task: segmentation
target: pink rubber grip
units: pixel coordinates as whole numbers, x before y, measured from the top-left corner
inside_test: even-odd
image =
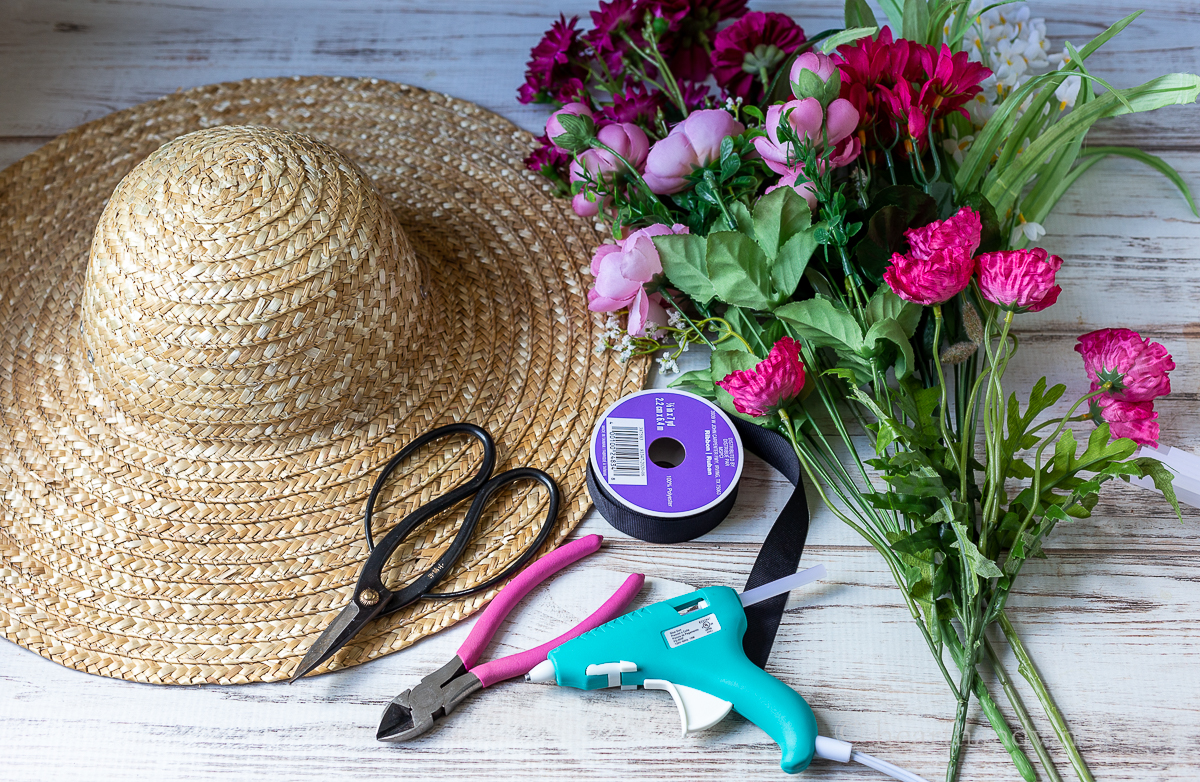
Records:
[[[526,674],[546,658],[550,651],[572,639],[620,616],[642,588],[645,578],[644,574],[631,574],[621,586],[599,609],[569,631],[552,640],[533,649],[493,661],[471,669],[471,673],[478,677],[483,687],[502,681]]]
[[[553,574],[584,557],[599,551],[603,536],[592,534],[561,547],[537,560],[511,580],[487,606],[458,651],[458,655],[468,670],[470,670],[506,617],[525,595],[537,585]]]

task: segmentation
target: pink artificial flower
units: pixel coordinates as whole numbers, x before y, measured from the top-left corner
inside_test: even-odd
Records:
[[[1054,304],[1061,292],[1061,287],[1055,284],[1055,275],[1063,263],[1060,257],[1048,254],[1043,248],[987,253],[977,257],[980,289],[984,298],[999,305],[1003,309],[1019,312],[1038,312]]]
[[[963,248],[972,257],[980,244],[982,233],[982,223],[979,213],[969,207],[963,207],[955,214],[943,221],[935,221],[921,228],[906,230],[905,235],[910,245],[910,255],[918,259],[926,259],[932,256],[935,251],[950,248]]]
[[[924,148],[928,143],[927,133],[929,129],[932,109],[921,103],[919,93],[914,90],[909,81],[901,79],[891,89],[881,88],[878,94],[888,108],[891,116],[903,126],[909,139],[919,147]]]
[[[808,141],[818,148],[818,153],[823,161],[826,144],[835,151],[824,164],[836,168],[846,165],[857,157],[860,151],[858,139],[853,136],[858,123],[858,112],[849,101],[840,98],[831,102],[827,109],[815,97],[773,105],[767,109],[764,128],[767,135],[754,138],[753,144],[769,168],[780,175],[791,174],[791,169],[802,163],[801,151],[793,149],[791,143],[780,137],[779,130],[786,120],[800,139]]]
[[[660,329],[668,324],[664,298],[659,292],[647,295],[644,288],[638,292],[629,308],[627,331],[632,337],[640,337],[644,336],[657,337]]]
[[[764,195],[768,194],[781,187],[790,187],[803,197],[808,204],[810,211],[815,214],[818,207],[818,198],[813,184],[809,181],[798,181],[803,175],[802,168],[798,166],[782,176],[778,183],[766,189]]]
[[[799,355],[801,345],[790,337],[784,337],[775,343],[766,359],[759,362],[754,369],[734,371],[715,384],[731,394],[737,412],[757,417],[765,416],[775,412],[801,392],[805,383],[805,369]]]
[[[822,53],[809,51],[799,55],[793,63],[789,73],[789,81],[794,84],[799,80],[801,71],[811,71],[824,83],[829,81],[837,69],[837,65],[831,57]]]
[[[1123,402],[1149,402],[1156,398],[1170,393],[1170,381],[1167,373],[1176,368],[1172,358],[1164,345],[1141,337],[1137,332],[1127,329],[1102,329],[1080,336],[1075,349],[1083,358],[1085,370],[1091,382],[1091,391],[1105,389],[1105,396]]]
[[[719,158],[721,141],[726,137],[740,135],[746,128],[728,112],[720,109],[694,111],[672,129],[668,136],[656,142],[650,150],[646,160],[645,181],[652,191],[658,194],[668,194],[680,192],[688,186],[687,177],[694,169],[702,167]]]
[[[884,279],[896,294],[905,300],[928,306],[944,303],[967,287],[974,271],[975,265],[971,252],[961,246],[935,250],[928,257],[915,257],[911,254],[907,255],[894,254],[889,267],[884,273]]]
[[[552,142],[566,132],[559,120],[560,116],[566,114],[591,118],[594,116],[590,107],[583,103],[577,102],[570,102],[552,114],[547,120],[545,128],[545,134]]]
[[[751,11],[716,35],[711,56],[714,76],[718,84],[730,95],[755,103],[761,102],[764,96],[763,80],[769,82],[775,72],[783,63],[805,40],[804,31],[786,14]]]
[[[1160,429],[1157,419],[1158,414],[1153,408],[1153,402],[1128,402],[1112,399],[1103,395],[1090,400],[1090,413],[1093,420],[1098,424],[1104,421],[1109,423],[1110,435],[1115,438],[1128,438],[1139,444],[1157,447]]]
[[[591,261],[591,270],[596,282],[588,294],[588,306],[590,310],[600,312],[614,312],[626,308],[630,308],[629,333],[634,336],[643,336],[646,322],[653,322],[660,326],[666,325],[661,301],[646,293],[644,286],[663,272],[659,254],[653,242],[653,236],[688,233],[688,228],[680,224],[670,226],[655,224],[632,233],[619,243],[600,245]]]
[[[589,194],[586,189],[575,194],[572,199],[572,207],[576,214],[582,217],[593,217],[599,214],[601,206],[607,208],[611,200],[607,195],[602,199],[602,203],[592,199],[597,198],[593,193],[589,199]]]
[[[934,119],[945,116],[953,111],[958,111],[967,117],[964,105],[982,91],[980,83],[992,75],[992,71],[981,64],[970,60],[967,52],[961,51],[953,54],[945,43],[939,48],[924,46],[913,47],[913,51],[927,78],[919,80],[922,84],[918,101],[932,110]]]
[[[643,130],[632,123],[615,123],[601,127],[596,138],[622,157],[639,172],[645,164],[650,144]],[[623,163],[612,153],[603,149],[591,148],[581,152],[569,166],[570,182],[611,181],[618,175],[628,173]],[[589,195],[581,191],[574,197],[572,204],[576,213],[582,216],[594,216],[600,210],[600,204],[596,203],[594,193]],[[592,190],[592,186],[585,186],[585,190]]]

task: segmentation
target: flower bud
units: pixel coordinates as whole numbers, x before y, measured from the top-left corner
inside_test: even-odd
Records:
[[[816,98],[824,107],[839,97],[841,85],[840,73],[832,59],[827,55],[809,51],[798,56],[791,67],[789,78],[793,94],[797,99]]]
[[[546,135],[557,148],[576,153],[588,148],[595,133],[592,111],[587,105],[573,101],[552,114],[548,119],[546,125]]]

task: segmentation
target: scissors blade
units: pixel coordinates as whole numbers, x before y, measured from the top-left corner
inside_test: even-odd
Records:
[[[372,620],[378,611],[366,611],[352,600],[338,615],[311,646],[289,680],[292,683],[309,673],[331,657],[356,635],[363,625]]]

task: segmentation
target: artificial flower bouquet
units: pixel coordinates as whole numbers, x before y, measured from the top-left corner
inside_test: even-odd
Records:
[[[1062,290],[1054,279],[1064,260],[1033,244],[1043,233],[1040,223],[1075,180],[1105,155],[1121,154],[1151,164],[1173,180],[1196,211],[1182,180],[1163,161],[1133,148],[1083,146],[1088,129],[1102,118],[1196,101],[1200,77],[1174,73],[1130,89],[1114,89],[1085,67],[1089,56],[1137,17],[1122,19],[1088,44],[1051,53],[1042,23],[1025,8],[939,0],[883,0],[888,24],[881,24],[862,0],[845,3],[846,28],[809,36],[787,15],[749,11],[744,0],[615,0],[601,3],[587,32],[561,18],[534,50],[520,99],[556,105],[528,165],[549,178],[580,214],[605,222],[615,240],[596,249],[588,308],[610,315],[606,348],[628,356],[657,353],[665,371],[692,345],[711,349],[709,368],[681,375],[674,383],[787,437],[825,504],[881,553],[957,705],[946,779],[957,778],[968,706],[975,697],[1025,780],[1038,776],[978,672],[986,666],[994,672],[1048,779],[1061,779],[985,630],[999,624],[1081,781],[1092,777],[1004,609],[1015,581],[1058,523],[1088,517],[1106,481],[1150,476],[1178,513],[1169,472],[1159,461],[1134,457],[1138,446],[1158,441],[1154,399],[1169,392],[1173,363],[1165,347],[1124,328],[1101,329],[1077,340],[1090,389],[1062,412],[1063,385],[1013,389],[1004,376],[1019,343],[1011,328],[1019,315],[1053,306]]]

